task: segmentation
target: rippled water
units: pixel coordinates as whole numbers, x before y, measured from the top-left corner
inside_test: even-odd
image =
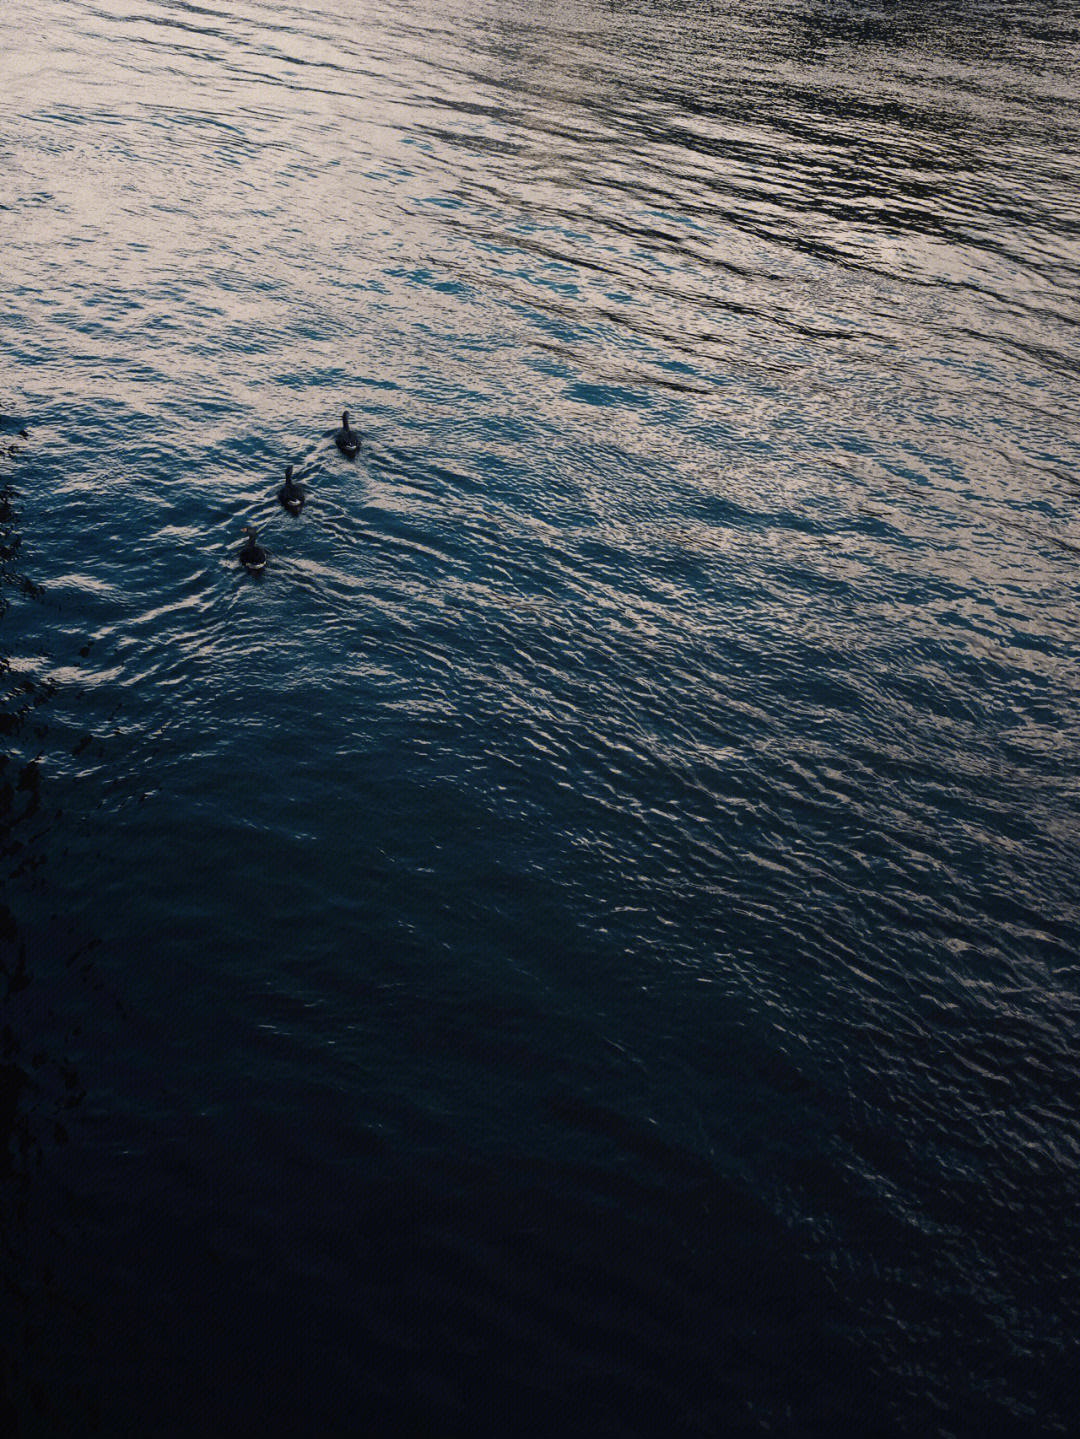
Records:
[[[8,745],[41,779],[35,862],[9,887],[41,1005],[23,1047],[63,1045],[81,1092],[9,1237],[35,1326],[16,1356],[15,1407],[46,1430],[168,1436],[253,1433],[971,1435],[1069,1432],[1080,1303],[1080,967],[1080,394],[1080,26],[1065,0],[994,4],[517,0],[274,0],[19,0],[0,9],[0,397],[22,530],[19,562],[42,596],[10,594],[3,653],[50,702]],[[252,580],[234,558],[247,521],[263,525],[267,571]],[[339,457],[330,437],[346,404],[366,436],[357,464]],[[309,489],[299,520],[273,499],[287,461]],[[96,943],[81,980],[67,958]]]

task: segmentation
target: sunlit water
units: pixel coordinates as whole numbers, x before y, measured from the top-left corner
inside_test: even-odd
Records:
[[[10,889],[35,979],[86,1089],[11,1241],[49,1266],[23,1368],[49,1390],[55,1428],[124,1434],[1022,1435],[1067,1430],[1080,1299],[1080,781],[1080,396],[1080,32],[1071,3],[656,2],[11,0],[0,9],[0,394],[7,430],[29,429],[15,468],[25,568],[44,596],[14,599],[3,630],[15,677],[57,685],[39,727],[11,738],[20,763],[41,754],[43,865]],[[257,580],[235,563],[245,522],[260,523],[270,562]],[[357,464],[338,456],[331,436],[345,405],[365,431]],[[274,503],[287,461],[309,489],[299,520]],[[83,980],[66,957],[98,941]]]

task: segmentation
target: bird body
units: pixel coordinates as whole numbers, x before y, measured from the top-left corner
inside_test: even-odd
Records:
[[[360,446],[360,433],[350,427],[349,411],[345,411],[342,416],[342,426],[335,435],[335,442],[340,451],[348,458],[353,459],[358,454]]]
[[[248,537],[240,551],[238,557],[240,564],[251,573],[259,573],[266,565],[266,552],[256,541],[257,530],[252,526],[247,526],[247,533]]]
[[[279,499],[284,508],[294,515],[298,515],[305,499],[305,494],[302,488],[293,478],[293,466],[289,465],[285,471],[285,482],[279,491]]]

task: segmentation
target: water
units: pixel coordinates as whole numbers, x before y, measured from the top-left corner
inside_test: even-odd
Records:
[[[748,3],[281,0],[18,0],[0,10],[1,422],[20,546],[5,572],[9,705],[40,699],[5,736],[32,812],[5,873],[27,974],[4,1004],[25,1161],[2,1214],[19,1322],[6,1327],[7,1402],[28,1432],[155,1436],[226,1434],[1023,1435],[1071,1431],[1080,1287],[1077,941],[1080,936],[1080,398],[1079,28],[1066,0],[995,5]],[[260,524],[270,563],[255,581],[234,560],[246,521]],[[310,498],[294,521],[273,500],[285,462],[295,462]],[[359,462],[342,461],[330,438],[345,405],[365,430]]]

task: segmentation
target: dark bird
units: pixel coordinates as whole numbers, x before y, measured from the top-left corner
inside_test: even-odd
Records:
[[[256,541],[257,532],[254,526],[248,525],[246,529],[248,537],[238,555],[239,561],[250,573],[259,573],[266,566],[266,552]]]
[[[298,514],[304,502],[305,496],[304,490],[293,478],[293,465],[288,465],[285,470],[285,482],[279,491],[279,499],[284,508],[294,515]]]
[[[335,435],[335,442],[340,451],[348,458],[353,459],[358,453],[360,446],[360,433],[350,427],[349,412],[345,411],[342,416],[342,426]]]

